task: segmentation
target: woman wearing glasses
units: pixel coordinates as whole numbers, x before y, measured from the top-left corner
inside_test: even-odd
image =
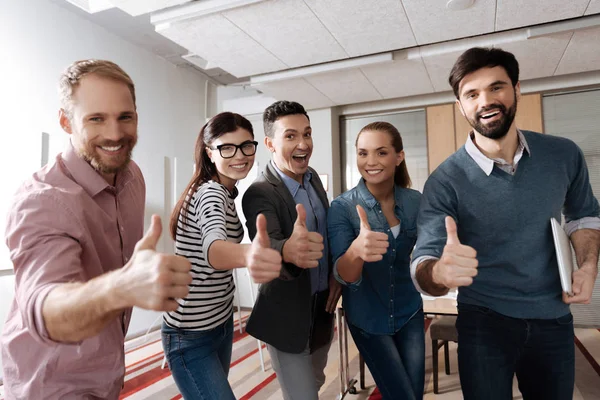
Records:
[[[387,122],[374,122],[362,128],[356,140],[357,166],[362,178],[357,186],[338,197],[332,203],[328,215],[328,231],[334,266],[334,275],[343,286],[343,303],[349,328],[358,349],[369,368],[384,400],[395,399],[419,400],[423,398],[425,345],[424,338],[424,320],[421,297],[412,283],[409,266],[411,253],[416,241],[417,233],[416,223],[421,194],[409,188],[411,183],[405,161],[402,139],[397,129]]]
[[[254,139],[252,125],[245,117],[225,111],[215,116],[202,127],[195,146],[195,172],[173,211],[170,222],[170,231],[176,245],[176,254],[187,257],[192,265],[192,280],[188,297],[177,300],[179,308],[175,311],[165,313],[163,317],[162,334],[163,348],[174,379],[184,399],[236,399],[227,380],[232,353],[234,284],[232,274],[232,268],[248,267],[251,276],[258,283],[267,282],[280,275],[281,257],[279,253],[269,248],[265,217],[257,218],[257,236],[252,244],[241,244],[244,232],[236,211],[234,200],[237,195],[236,182],[246,177],[254,162],[257,143]]]

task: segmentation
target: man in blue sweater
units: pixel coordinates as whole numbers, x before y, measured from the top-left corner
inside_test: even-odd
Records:
[[[517,129],[514,122],[520,91],[518,62],[513,55],[500,49],[473,48],[460,55],[448,78],[457,99],[456,103],[473,128],[465,144],[432,173],[425,186],[418,221],[418,238],[411,267],[414,283],[421,292],[436,296],[445,295],[451,287],[459,287],[457,324],[460,379],[465,400],[512,399],[512,382],[515,372],[524,399],[572,399],[574,387],[574,333],[569,304],[590,302],[596,277],[600,239],[600,208],[590,186],[586,164],[581,150],[571,140]],[[572,274],[573,296],[562,294],[550,223],[551,216],[560,221],[561,211],[567,221],[566,229],[574,246],[579,269]]]

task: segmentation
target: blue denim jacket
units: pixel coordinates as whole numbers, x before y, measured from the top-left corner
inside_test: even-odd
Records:
[[[418,191],[395,186],[395,215],[400,221],[400,234],[395,238],[378,202],[368,190],[362,178],[357,186],[336,198],[332,203],[328,215],[328,231],[330,248],[334,262],[334,275],[339,282],[343,284],[343,304],[348,321],[353,325],[371,334],[390,335],[396,332],[418,311],[422,308],[422,300],[411,279],[410,272],[410,256],[417,237],[417,228],[416,223],[421,195]],[[344,254],[360,232],[360,220],[356,210],[356,205],[361,205],[365,210],[372,230],[387,233],[390,245],[382,260],[377,262],[364,263],[361,277],[358,281],[350,283],[343,281],[337,272],[337,260]]]

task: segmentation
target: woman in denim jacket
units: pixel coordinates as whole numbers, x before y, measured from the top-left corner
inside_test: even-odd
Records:
[[[417,231],[416,223],[421,193],[408,188],[411,183],[406,166],[401,136],[394,126],[385,122],[374,122],[364,127],[359,133],[356,141],[357,155],[357,165],[362,177],[358,185],[334,200],[328,214],[328,231],[336,279],[343,284],[343,303],[350,332],[373,377],[384,399],[422,399],[424,388],[424,320],[421,297],[413,285],[410,275],[410,255],[416,241]]]

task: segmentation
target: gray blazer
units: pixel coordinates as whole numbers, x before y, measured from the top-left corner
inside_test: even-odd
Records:
[[[331,339],[333,331],[333,315],[325,311],[328,291],[322,293],[315,300],[311,294],[310,271],[284,261],[279,278],[260,286],[258,296],[248,321],[246,330],[251,335],[267,343],[284,352],[299,353],[303,351],[310,339],[311,352],[323,346]],[[243,196],[242,205],[250,238],[253,239],[256,234],[256,219],[259,214],[265,215],[271,248],[281,252],[286,241],[292,234],[297,215],[295,201],[270,161],[259,177],[252,183]],[[311,182],[325,208],[330,206],[324,189],[316,171],[310,168],[312,175]],[[330,274],[332,264],[330,259]]]

